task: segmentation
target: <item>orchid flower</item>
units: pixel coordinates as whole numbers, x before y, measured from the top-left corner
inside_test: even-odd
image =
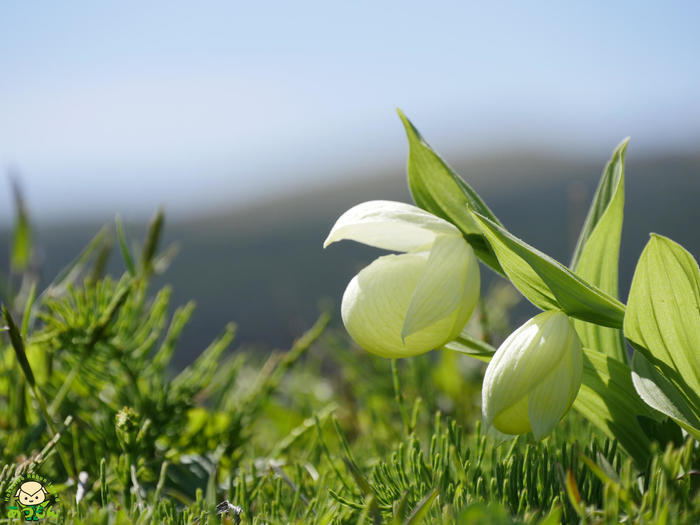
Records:
[[[377,200],[361,203],[342,214],[333,227],[324,243],[324,248],[337,241],[348,239],[375,247],[403,253],[379,257],[355,276],[348,285],[342,299],[341,314],[346,329],[355,342],[367,351],[389,358],[409,357],[438,348],[457,337],[469,319],[479,298],[480,274],[475,254],[458,229],[450,223],[414,206],[398,202]]]

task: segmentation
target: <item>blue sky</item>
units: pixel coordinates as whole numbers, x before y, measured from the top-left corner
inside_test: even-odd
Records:
[[[700,136],[699,4],[695,2],[231,2],[15,2],[0,3],[0,169],[20,169],[33,214],[43,221],[68,216],[148,215],[160,202],[177,215],[203,213],[212,206],[236,206],[271,192],[302,191],[307,185],[372,171],[375,166],[402,170],[406,152],[403,134],[393,108],[401,107],[440,151],[451,157],[525,147],[604,160],[621,137],[632,135],[631,154],[641,155],[670,150],[695,150]],[[0,221],[8,220],[8,186],[0,183]]]

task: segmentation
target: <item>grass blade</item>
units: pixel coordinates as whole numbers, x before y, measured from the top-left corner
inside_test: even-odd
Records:
[[[30,264],[33,251],[33,238],[31,226],[19,183],[15,178],[11,178],[12,189],[13,191],[16,210],[16,216],[14,228],[11,255],[11,267],[13,272],[20,273],[24,271]]]
[[[33,372],[26,356],[25,347],[21,334],[11,315],[4,305],[2,307],[2,313],[8,329],[8,334],[18,362],[29,385],[33,388],[35,387],[35,378]]]
[[[129,248],[123,224],[120,216],[117,215],[115,221],[117,234],[121,253],[127,270],[132,277],[136,275],[136,270],[131,252]]]
[[[439,493],[438,489],[433,489],[418,503],[404,523],[404,525],[418,525],[425,519]]]

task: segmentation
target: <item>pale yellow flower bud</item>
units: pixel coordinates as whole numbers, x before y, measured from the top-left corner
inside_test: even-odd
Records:
[[[487,367],[482,388],[482,410],[485,423],[502,433],[513,435],[531,432],[538,439],[550,433],[574,402],[581,383],[583,363],[581,343],[569,318],[561,311],[548,311],[535,316],[511,334],[498,349]]]

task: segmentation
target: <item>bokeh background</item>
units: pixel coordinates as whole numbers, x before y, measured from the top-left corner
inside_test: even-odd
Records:
[[[48,282],[100,228],[121,214],[131,239],[138,239],[154,210],[163,205],[168,218],[166,241],[180,243],[180,252],[162,281],[173,284],[178,304],[194,298],[199,306],[183,339],[179,362],[188,362],[230,319],[238,322],[240,345],[263,349],[286,346],[314,321],[324,301],[337,311],[345,284],[377,251],[350,243],[320,249],[325,235],[341,212],[360,201],[379,198],[410,201],[405,179],[406,141],[394,108],[401,107],[431,143],[484,198],[511,231],[567,264],[603,165],[620,139],[632,137],[628,153],[626,218],[621,259],[621,292],[626,297],[634,265],[650,231],[670,236],[697,255],[700,251],[700,67],[700,5],[695,2],[257,2],[15,2],[0,5],[0,168],[20,182],[35,231],[38,266]],[[14,208],[10,182],[0,180],[0,268],[7,271]],[[115,253],[110,266],[118,273],[120,258]]]

